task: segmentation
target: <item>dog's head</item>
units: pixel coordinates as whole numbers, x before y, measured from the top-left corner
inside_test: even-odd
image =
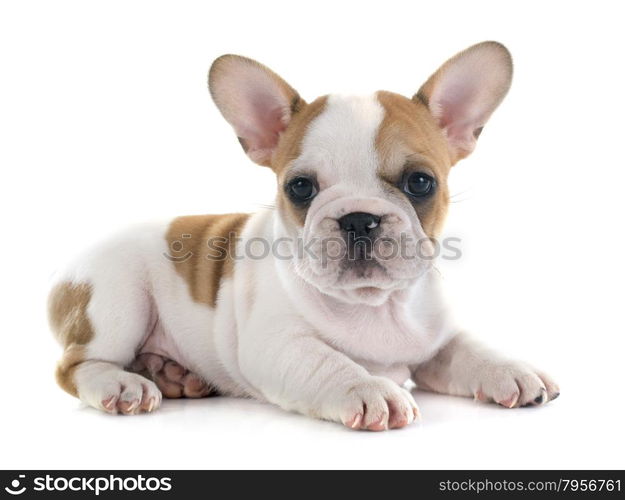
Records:
[[[324,293],[352,303],[380,304],[395,290],[406,288],[432,265],[433,239],[439,234],[449,203],[447,179],[451,166],[471,152],[487,120],[509,90],[512,74],[512,60],[506,48],[497,42],[484,42],[471,47],[453,57],[434,73],[411,99],[384,90],[365,97],[328,95],[307,104],[291,86],[266,67],[250,59],[232,55],[222,56],[213,63],[209,75],[209,88],[218,108],[233,127],[244,150],[254,162],[274,169],[279,185],[277,204],[281,232],[296,241],[298,250],[294,252],[295,270],[301,277]]]

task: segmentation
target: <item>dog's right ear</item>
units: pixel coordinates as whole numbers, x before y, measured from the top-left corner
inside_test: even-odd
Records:
[[[208,82],[211,96],[224,117],[233,127],[244,150],[253,161],[264,166],[271,166],[271,160],[281,134],[287,127],[293,114],[306,104],[294,89],[270,69],[251,59],[235,55],[224,55],[214,61],[209,72]]]

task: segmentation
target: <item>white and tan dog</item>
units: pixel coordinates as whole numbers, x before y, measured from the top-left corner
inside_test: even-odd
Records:
[[[60,276],[51,293],[49,304],[51,326],[65,349],[56,374],[60,386],[89,405],[113,413],[132,414],[157,409],[164,397],[203,397],[214,393],[254,398],[318,418],[341,422],[350,428],[377,430],[403,427],[418,418],[417,404],[403,384],[411,379],[424,389],[499,403],[508,408],[547,402],[558,395],[558,388],[546,375],[524,364],[501,357],[469,340],[453,321],[442,298],[438,274],[432,265],[433,239],[439,234],[449,202],[447,176],[452,166],[472,151],[482,128],[509,88],[513,66],[507,49],[495,42],[484,42],[463,51],[445,63],[411,99],[385,91],[364,97],[324,96],[308,104],[286,82],[261,64],[241,56],[225,55],[215,61],[209,73],[209,92],[251,159],[274,170],[278,184],[276,207],[253,214],[183,216],[165,224],[136,228],[91,250]]]

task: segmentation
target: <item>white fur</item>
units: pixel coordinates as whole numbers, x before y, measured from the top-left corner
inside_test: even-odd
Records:
[[[281,236],[301,237],[305,243],[318,242],[310,247],[318,255],[322,254],[322,242],[342,236],[336,219],[351,212],[369,212],[383,216],[381,227],[385,236],[398,241],[400,234],[409,235],[412,243],[406,247],[412,256],[417,254],[418,242],[426,242],[424,249],[428,248],[429,242],[414,211],[405,198],[389,191],[377,174],[380,166],[375,144],[385,111],[375,96],[332,96],[328,98],[325,111],[311,123],[302,142],[301,153],[289,169],[294,177],[299,173],[315,172],[320,191],[311,204],[303,231],[298,231],[285,221],[276,227],[276,232]],[[351,279],[343,280],[339,270],[341,263],[333,259],[327,263],[319,259],[310,259],[305,253],[302,258],[294,259],[296,272],[307,281],[327,294],[343,301],[361,303],[364,298],[355,288],[374,287],[380,290],[377,294],[366,298],[371,305],[379,305],[387,302],[393,291],[408,287],[418,277],[431,268],[432,260],[392,258],[381,263],[382,270],[372,272],[368,278],[357,283]]]
[[[310,278],[301,261],[244,258],[235,262],[234,276],[222,282],[216,309],[194,301],[173,262],[165,257],[167,224],[155,224],[133,229],[91,250],[58,279],[92,284],[92,298],[87,310],[96,336],[87,346],[87,358],[98,362],[84,363],[76,373],[79,397],[96,408],[120,386],[127,388],[119,397],[136,400],[142,390],[160,396],[153,383],[122,370],[142,348],[172,358],[198,374],[224,394],[255,397],[291,410],[357,427],[387,428],[395,418],[404,425],[413,421],[418,412],[412,395],[401,386],[412,373],[434,389],[463,395],[482,394],[504,402],[516,391],[515,377],[523,379],[523,391],[532,396],[549,383],[522,365],[505,362],[456,336],[459,331],[442,297],[439,275],[431,265],[422,264],[414,274],[392,275],[403,263],[388,268],[389,286],[373,300],[356,300],[342,284]],[[350,211],[379,209],[390,217],[385,231],[408,231],[419,237],[424,234],[414,212],[384,192],[375,173],[379,163],[373,142],[385,112],[374,97],[330,97],[325,111],[312,123],[293,170],[315,170],[322,190],[310,209],[304,229],[300,231],[274,210],[262,210],[247,220],[240,245],[258,236],[270,241],[286,236],[328,233],[320,222]]]

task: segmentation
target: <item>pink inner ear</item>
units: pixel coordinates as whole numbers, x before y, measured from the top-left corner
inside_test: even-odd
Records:
[[[297,97],[297,93],[269,69],[251,60],[238,56],[224,56],[214,63],[209,76],[209,85],[214,99],[225,118],[233,127],[243,147],[252,160],[263,165],[269,165],[280,135],[285,129],[290,118],[290,102]]]
[[[448,61],[439,71],[433,84],[434,88],[429,98],[430,110],[440,126],[445,132],[451,146],[462,157],[474,150],[477,137],[482,128],[507,91],[510,81],[512,68],[508,53],[501,46],[488,43],[476,46]]]
[[[467,87],[458,86],[451,89],[446,89],[446,93],[444,99],[431,103],[436,110],[434,114],[438,121],[440,127],[445,131],[447,138],[454,147],[464,153],[471,152],[475,144],[475,138],[474,131],[480,127],[480,109],[476,102],[476,96],[474,90]]]
[[[246,146],[250,152],[261,150],[273,149],[277,145],[279,134],[285,130],[288,110],[285,109],[283,100],[279,100],[275,96],[261,90],[256,92],[252,90],[246,97],[245,108],[238,120],[239,124],[235,128],[240,138],[244,140]]]
[[[444,89],[443,97],[438,102],[438,106],[440,110],[439,124],[442,128],[446,128],[452,124],[467,123],[475,120],[476,110],[471,108],[474,107],[475,89],[469,86],[457,85]]]
[[[437,109],[436,115],[442,128],[447,129],[448,137],[465,136],[472,136],[474,130],[482,126],[488,117],[489,107],[489,87],[480,80],[479,75],[456,74],[458,72],[452,72],[436,91],[433,97],[433,101]]]

